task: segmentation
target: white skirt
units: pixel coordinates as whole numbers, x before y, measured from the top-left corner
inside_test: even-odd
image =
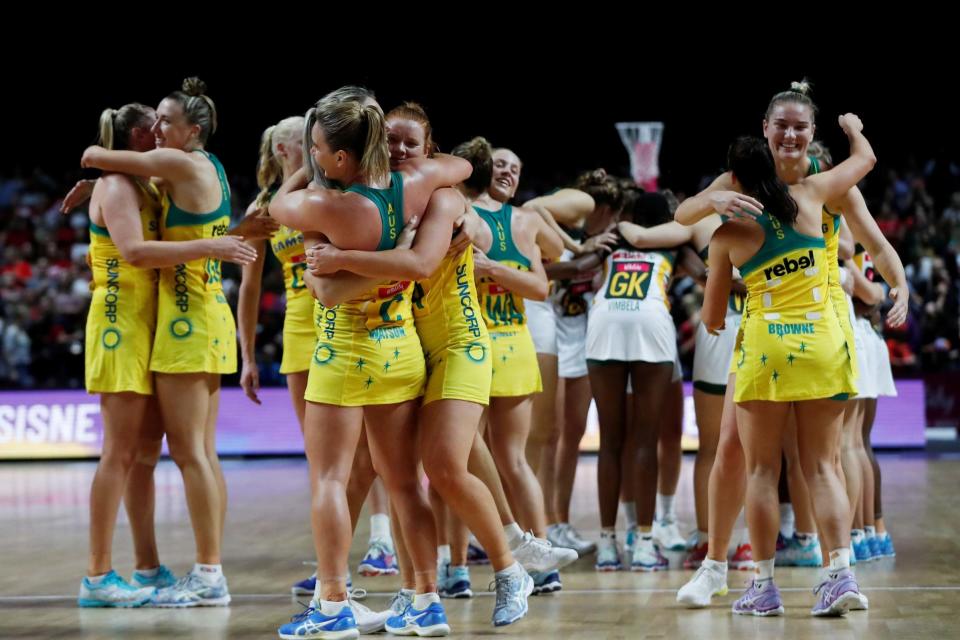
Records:
[[[898,395],[893,376],[888,347],[882,337],[870,325],[865,348],[870,350],[871,366],[873,370],[876,393],[877,397],[885,396],[894,398]]]
[[[626,312],[609,311],[595,306],[589,312],[586,344],[587,360],[603,361],[643,362],[658,363],[673,363],[677,357],[676,331],[672,318],[666,308],[654,308],[650,310]]]
[[[588,319],[587,313],[575,316],[565,316],[557,314],[556,319],[556,326],[558,357],[558,370],[560,378],[577,378],[587,375],[586,346]]]
[[[557,340],[556,317],[553,305],[550,301],[536,301],[524,299],[524,303],[527,321],[533,340],[536,353],[541,354],[558,355]]]
[[[852,323],[856,346],[856,353],[859,375],[856,383],[858,391],[856,398],[861,399],[869,399],[878,397],[877,382],[877,367],[875,350],[870,341],[870,334],[876,335],[871,324],[866,318],[856,318]]]
[[[727,316],[725,323],[725,328],[716,335],[711,335],[701,323],[697,328],[693,368],[693,380],[696,388],[697,383],[714,386],[727,386],[737,337],[742,315],[736,314]]]

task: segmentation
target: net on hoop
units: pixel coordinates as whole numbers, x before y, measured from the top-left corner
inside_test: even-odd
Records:
[[[660,174],[658,161],[664,125],[662,122],[625,122],[616,124],[621,140],[629,154],[631,166],[631,174],[636,183],[646,190],[653,191],[657,189],[657,180]]]

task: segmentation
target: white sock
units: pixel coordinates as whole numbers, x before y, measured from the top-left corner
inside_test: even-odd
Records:
[[[634,501],[628,502],[621,502],[620,506],[625,516],[625,523],[628,530],[637,526],[637,522],[636,505]]]
[[[445,561],[449,563],[451,559],[451,550],[450,545],[438,545],[437,549],[438,555],[438,560],[442,562]]]
[[[349,602],[347,600],[341,601],[335,601],[317,600],[320,604],[320,610],[323,615],[328,616],[332,616],[337,614],[342,610],[344,606],[349,606]]]
[[[864,539],[865,535],[863,529],[855,529],[851,531],[851,543],[859,543]]]
[[[104,574],[96,576],[86,576],[87,581],[94,586],[100,585],[107,575],[109,575],[109,572]]]
[[[725,577],[727,573],[728,566],[726,561],[716,561],[709,558],[705,558],[702,564],[702,566],[720,573]]]
[[[771,558],[771,559],[760,561],[756,561],[757,573],[756,582],[761,583],[765,583],[773,580],[775,559]],[[758,587],[762,588],[762,586],[758,583]]]
[[[436,592],[429,592],[431,593],[417,594],[414,596],[413,605],[414,608],[421,611],[425,609],[434,603],[440,603],[440,598]]]
[[[789,539],[795,534],[795,514],[791,503],[782,503],[779,505],[780,517],[780,533],[785,539]]]
[[[675,495],[666,495],[658,493],[656,495],[656,516],[657,520],[666,521],[674,521],[676,518],[674,502]]]
[[[203,583],[209,586],[216,584],[223,575],[221,564],[207,564],[195,563],[192,573],[201,579]]]
[[[605,539],[616,540],[616,535],[615,528],[602,528],[601,531],[601,540],[607,540]]]
[[[849,569],[850,565],[850,548],[842,548],[831,551],[829,555],[830,558],[829,573],[835,573],[845,569]]]
[[[505,568],[500,571],[496,571],[496,575],[501,576],[508,576],[512,575],[517,576],[522,576],[525,572],[524,570],[518,562],[514,562],[514,563]]]
[[[387,514],[378,513],[370,516],[370,541],[377,540],[388,542],[392,545],[392,538],[390,526],[390,520]]]
[[[142,569],[135,570],[135,574],[137,574],[143,577],[148,578],[156,577],[159,572],[159,567],[154,567],[156,568],[140,570]]]
[[[511,550],[515,550],[519,546],[523,539],[523,532],[515,522],[508,525],[504,526],[504,532],[509,546]]]
[[[876,532],[874,526],[864,526],[864,532],[865,536],[868,540],[876,537]]]

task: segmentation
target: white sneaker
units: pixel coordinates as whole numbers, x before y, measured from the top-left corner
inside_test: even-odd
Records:
[[[595,552],[598,546],[594,542],[584,539],[574,527],[568,523],[563,525],[563,536],[568,546],[577,552],[579,556],[586,555]]]
[[[205,606],[227,606],[231,600],[225,577],[221,575],[214,585],[208,585],[198,576],[191,572],[182,577],[172,586],[157,591],[152,600],[152,606],[166,608],[181,608]]]
[[[138,588],[130,584],[112,570],[96,584],[92,583],[87,577],[82,578],[78,601],[78,607],[139,607],[149,602],[155,593],[155,587]]]
[[[564,534],[565,530],[565,523],[549,524],[547,530],[547,539],[554,547],[566,547]]]
[[[652,538],[645,538],[641,537],[638,541],[633,551],[631,558],[631,570],[648,572],[666,570],[669,568],[669,562],[662,554]]]
[[[601,537],[598,549],[595,567],[597,571],[605,572],[620,571],[622,567],[619,550],[615,538],[607,537]]]
[[[702,565],[694,575],[677,593],[677,602],[691,608],[702,608],[710,605],[711,599],[714,595],[724,596],[728,593],[725,574],[714,568]]]
[[[652,530],[654,539],[659,543],[662,548],[673,551],[682,551],[686,549],[686,541],[680,533],[676,520],[659,520],[654,522]]]
[[[531,573],[537,572],[544,573],[556,570],[568,565],[577,560],[578,554],[574,550],[555,547],[548,541],[534,537],[532,533],[525,531],[521,543],[512,552],[516,561],[526,570]]]
[[[354,615],[359,633],[363,635],[375,633],[384,630],[387,619],[395,614],[390,608],[381,612],[375,612],[358,601],[351,598],[349,603]]]

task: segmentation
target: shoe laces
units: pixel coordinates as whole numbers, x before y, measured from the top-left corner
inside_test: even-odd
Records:
[[[188,589],[190,585],[194,579],[198,580],[200,578],[189,572],[181,577],[173,584],[172,588],[176,590],[183,590]]]
[[[391,553],[392,549],[387,544],[387,543],[379,539],[375,539],[370,543],[367,556],[373,559],[385,556]]]
[[[548,552],[552,549],[553,545],[548,539],[536,537],[532,532],[528,532],[532,539],[537,543],[543,548],[544,552]]]
[[[390,603],[388,608],[393,611],[398,615],[402,615],[408,606],[412,603],[412,599],[407,598],[402,592],[398,591],[394,596]]]
[[[113,585],[118,586],[125,586],[124,582],[120,576],[114,570],[106,574],[98,586],[104,587]]]
[[[494,581],[488,584],[488,590],[494,590],[496,597],[495,607],[497,608],[508,605],[510,590],[511,583],[514,578],[510,575],[496,575]]]
[[[830,582],[832,580],[828,577],[821,582],[813,589],[813,593],[819,596],[821,595],[821,591],[825,590]]]
[[[300,622],[304,620],[314,613],[317,609],[313,606],[313,602],[306,604],[298,601],[299,604],[304,607],[304,610],[297,614],[291,617],[291,622],[296,623]]]
[[[706,566],[702,565],[697,569],[692,578],[690,582],[692,583],[695,582],[703,576],[709,570]]]

